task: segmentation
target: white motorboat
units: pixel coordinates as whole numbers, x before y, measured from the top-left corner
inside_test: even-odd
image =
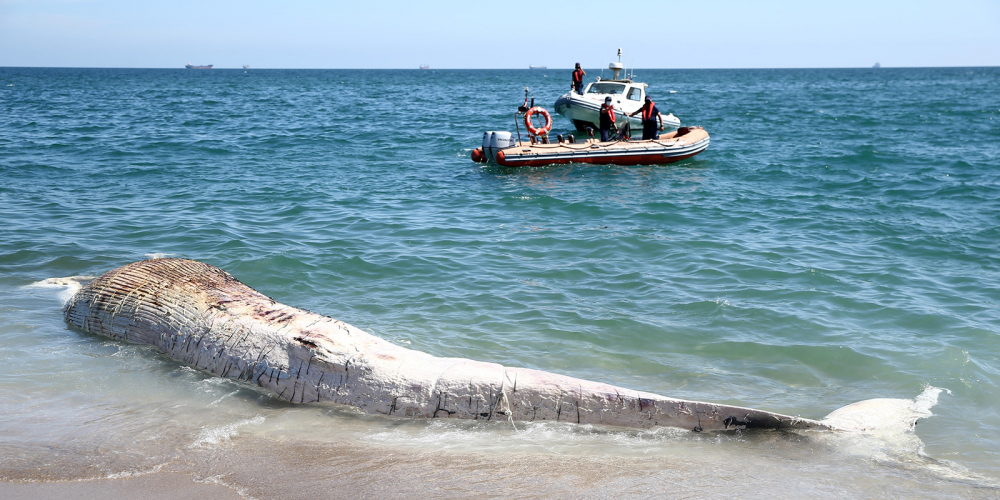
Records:
[[[620,119],[641,108],[645,100],[647,84],[632,81],[627,75],[624,66],[620,61],[622,49],[618,49],[619,62],[612,62],[608,68],[613,71],[613,79],[605,80],[598,76],[597,81],[586,86],[582,95],[573,90],[559,97],[554,106],[556,112],[570,119],[578,130],[584,130],[588,127],[599,129],[599,110],[606,97],[611,97],[614,108],[622,115],[615,117]],[[671,113],[662,114],[662,106],[661,111],[663,122],[666,131],[676,130],[681,124],[680,120]],[[632,130],[642,130],[641,116],[628,117]]]

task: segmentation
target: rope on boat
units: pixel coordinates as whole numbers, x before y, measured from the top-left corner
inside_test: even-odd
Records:
[[[628,142],[634,144],[638,143],[635,141],[617,141],[604,145],[600,143],[589,143],[580,146],[572,145],[568,143],[550,144],[551,146],[564,148],[576,151],[583,151],[592,149],[596,146],[601,149],[607,149],[620,142]],[[666,144],[657,140],[649,140],[652,142],[665,147],[671,147],[676,146],[679,141],[675,139],[673,143]],[[531,149],[549,149],[547,148],[539,148],[538,145],[531,145]],[[634,149],[636,148],[623,148],[626,150]],[[647,146],[645,149],[649,149]]]

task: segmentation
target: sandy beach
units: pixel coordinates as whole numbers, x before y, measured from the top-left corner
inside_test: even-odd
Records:
[[[219,500],[233,500],[243,498],[237,491],[222,485],[195,481],[192,477],[177,473],[157,473],[135,478],[45,482],[0,482],[0,498],[64,499],[71,498],[81,500],[142,499],[153,500],[165,499],[178,500],[211,498]]]
[[[154,499],[399,498],[447,498],[492,497],[533,499],[552,498],[673,498],[681,494],[705,498],[717,497],[720,493],[744,489],[743,498],[782,498],[791,486],[800,498],[995,498],[996,489],[971,487],[961,481],[944,481],[920,474],[906,478],[841,457],[841,463],[818,464],[809,448],[817,443],[790,434],[770,433],[747,436],[743,445],[720,447],[714,438],[698,439],[664,457],[624,457],[598,453],[465,453],[457,450],[415,451],[391,446],[336,443],[299,443],[241,436],[216,448],[191,450],[149,472],[118,479],[52,479],[60,472],[52,470],[37,475],[23,474],[14,482],[0,482],[0,498]],[[857,482],[844,483],[829,471],[847,465],[859,474]],[[771,449],[775,454],[757,454],[750,465],[741,448]]]

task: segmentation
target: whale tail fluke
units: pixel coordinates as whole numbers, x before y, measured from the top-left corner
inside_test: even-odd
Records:
[[[830,413],[821,421],[834,429],[872,434],[886,435],[903,434],[913,430],[916,422],[920,419],[932,416],[931,409],[937,402],[939,395],[943,389],[930,386],[914,399],[896,399],[884,398],[865,400],[842,407]]]

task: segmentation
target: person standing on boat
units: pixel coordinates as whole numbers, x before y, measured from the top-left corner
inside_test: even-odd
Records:
[[[659,139],[659,132],[664,130],[661,113],[649,96],[647,95],[643,106],[638,110],[630,114],[631,117],[641,112],[642,116],[643,133],[642,140],[646,140]]]
[[[582,70],[580,63],[575,63],[575,70],[572,75],[572,88],[579,94],[583,95],[583,78],[586,74],[584,70]]]
[[[611,128],[614,127],[615,121],[615,111],[612,103],[612,99],[609,95],[605,100],[604,104],[601,105],[599,112],[599,126],[601,137],[601,142],[608,142],[609,140]]]

